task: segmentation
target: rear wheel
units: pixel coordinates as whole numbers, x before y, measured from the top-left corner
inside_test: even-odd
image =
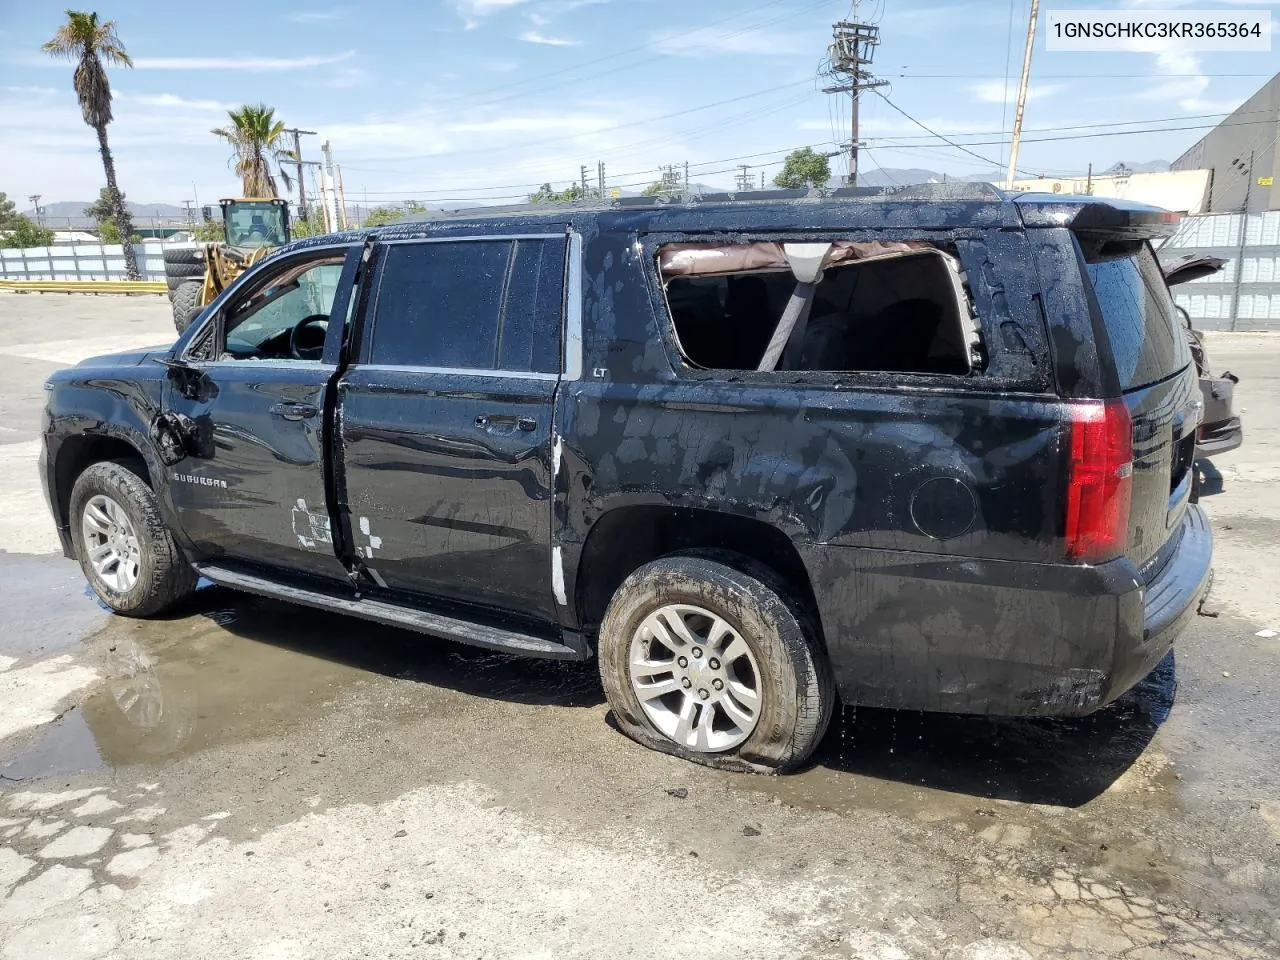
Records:
[[[101,462],[88,467],[76,481],[71,494],[71,530],[77,556],[92,589],[105,604],[118,613],[142,617],[159,613],[187,598],[194,590],[198,578],[163,523],[152,491],[135,470],[120,462]]]
[[[172,309],[175,327],[179,333],[185,332],[202,308],[200,303],[203,286],[202,280],[188,280],[183,282],[173,291],[172,300]]]
[[[744,564],[739,568],[702,556],[674,556],[655,561],[636,570],[622,583],[610,604],[600,629],[599,662],[605,692],[621,730],[642,744],[709,765],[759,772],[781,772],[797,767],[809,757],[826,730],[835,698],[827,659],[805,618],[784,599],[787,590],[767,571]]]

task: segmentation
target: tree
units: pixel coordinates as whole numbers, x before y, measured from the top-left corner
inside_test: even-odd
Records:
[[[255,105],[244,105],[227,113],[232,124],[228,127],[214,128],[211,132],[229,143],[233,149],[232,164],[236,174],[241,177],[243,197],[274,198],[280,196],[270,164],[275,161],[278,173],[287,190],[291,188],[292,182],[280,162],[288,160],[296,162],[295,154],[285,146],[285,124],[274,117],[274,109],[260,103]]]
[[[122,242],[120,233],[114,222],[107,220],[99,223],[99,239],[104,244],[118,244]]]
[[[114,220],[114,201],[108,188],[104,187],[100,189],[99,199],[83,210],[85,216],[98,222],[100,226],[106,221]],[[125,203],[125,194],[121,191],[120,196],[121,202]]]
[[[198,222],[190,231],[195,240],[206,243],[225,241],[225,227],[220,219],[213,220]]]
[[[386,206],[374,207],[365,218],[362,224],[363,227],[372,227],[400,221],[406,214],[405,208]]]
[[[528,195],[529,202],[537,204],[544,203],[559,203],[574,202],[583,199],[583,192],[581,186],[576,183],[561,191],[554,190],[550,183],[544,183],[535,193]]]
[[[118,186],[113,158],[108,144],[107,127],[112,120],[112,93],[103,63],[131,67],[132,62],[116,32],[116,21],[100,22],[97,13],[68,10],[66,20],[51,39],[42,45],[42,50],[51,56],[77,62],[72,81],[85,123],[95,129],[114,214],[114,222],[121,236],[133,236],[134,229]],[[131,280],[141,279],[132,245],[126,244],[124,248],[126,275]]]
[[[29,218],[23,215],[15,215],[0,222],[0,247],[13,248],[47,247],[53,243],[54,231],[39,226]]]
[[[664,182],[658,181],[650,184],[642,190],[642,195],[648,197],[664,196],[666,189]]]
[[[11,222],[17,219],[18,215],[15,202],[8,199],[6,193],[0,192],[0,229],[2,229]]]
[[[786,157],[782,170],[774,179],[774,184],[780,188],[801,189],[811,186],[821,188],[831,179],[829,160],[825,155],[816,153],[808,147],[794,151]]]

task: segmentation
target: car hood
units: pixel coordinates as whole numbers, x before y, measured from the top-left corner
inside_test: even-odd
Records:
[[[1160,265],[1167,283],[1170,287],[1214,274],[1220,271],[1227,261],[1221,258],[1197,254],[1188,254]]]
[[[154,357],[167,357],[171,349],[171,344],[100,355],[87,358],[79,362],[76,366],[136,366]]]

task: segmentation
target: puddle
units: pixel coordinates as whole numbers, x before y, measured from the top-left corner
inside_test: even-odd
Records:
[[[0,580],[4,582],[3,628],[0,632],[0,655],[25,659],[42,657],[76,647],[82,640],[107,622],[111,615],[95,603],[83,601],[86,584],[79,566],[73,561],[57,556],[35,556],[8,554],[0,551]]]
[[[105,763],[98,749],[96,739],[81,710],[72,710],[56,721],[44,727],[10,758],[0,759],[0,779],[10,784],[49,776],[87,773],[103,768]]]
[[[104,625],[85,640],[87,661],[105,678],[71,711],[0,760],[0,771],[8,781],[171,760],[223,745],[282,735],[295,727],[319,724],[344,702],[368,701],[379,722],[395,723],[397,716],[456,715],[461,707],[457,694],[529,704],[594,706],[603,700],[593,664],[569,664],[507,657],[348,618],[212,588],[200,591],[177,618],[144,620],[86,617],[82,608],[96,609],[95,598],[64,604],[55,620],[58,634],[73,635],[81,624]]]

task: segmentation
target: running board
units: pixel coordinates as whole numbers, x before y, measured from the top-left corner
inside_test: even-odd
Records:
[[[582,651],[566,645],[532,635],[474,623],[369,598],[356,599],[335,597],[320,591],[282,584],[257,576],[215,565],[201,564],[196,568],[200,575],[221,586],[262,596],[299,603],[315,608],[343,613],[383,624],[520,656],[579,661],[587,658]]]

